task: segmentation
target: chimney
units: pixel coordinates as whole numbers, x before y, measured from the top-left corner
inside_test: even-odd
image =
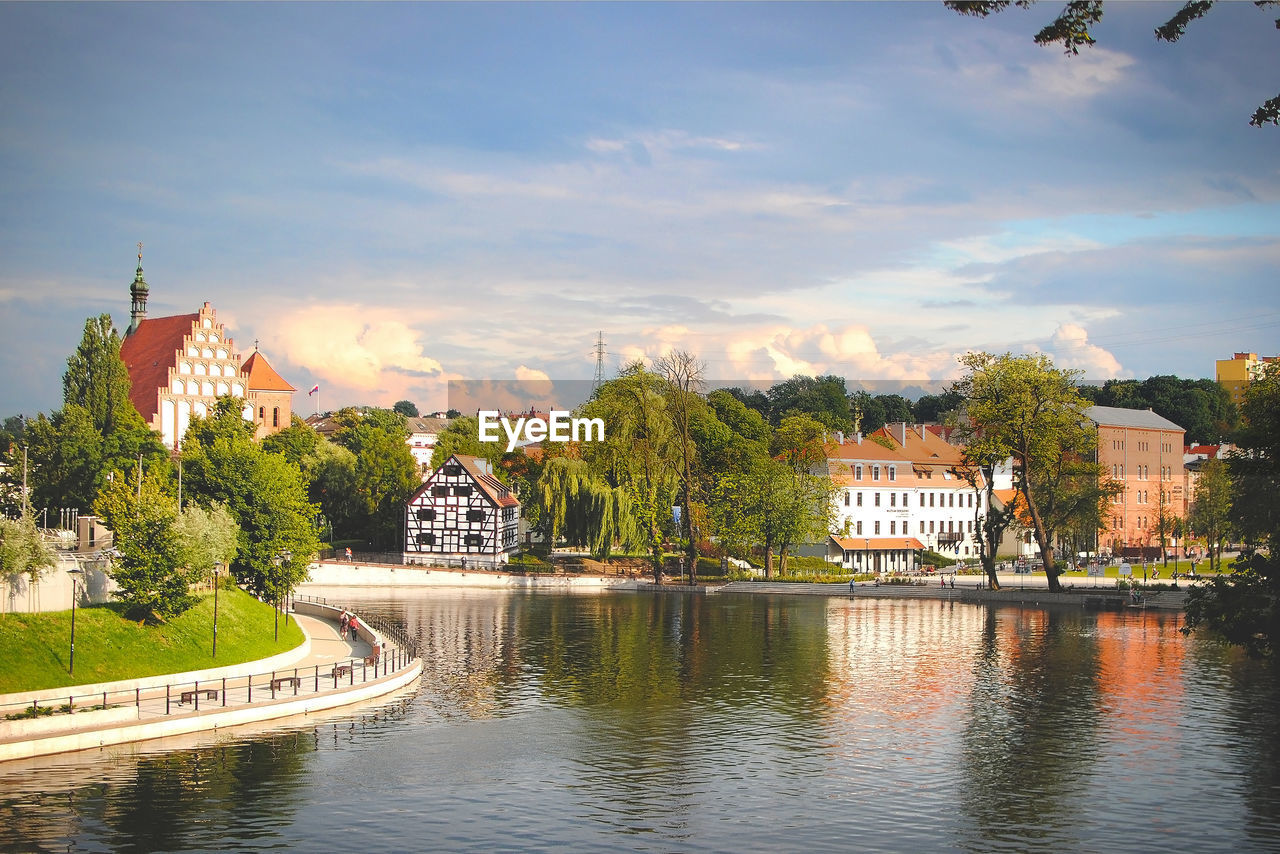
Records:
[[[861,445],[862,443],[862,434],[860,430],[854,434],[856,444]]]
[[[844,433],[841,431],[837,431],[836,435],[837,445],[844,445]]]
[[[900,437],[901,435],[900,443],[905,447],[906,441],[906,436],[907,426],[905,421],[900,423]]]

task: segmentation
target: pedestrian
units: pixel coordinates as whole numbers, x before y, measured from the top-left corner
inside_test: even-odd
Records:
[[[346,637],[349,621],[349,616],[344,608],[341,613],[339,621],[340,637]]]
[[[352,551],[350,547],[345,547],[345,558],[347,562],[352,562]]]
[[[359,626],[357,618],[354,614],[349,617],[348,626],[350,634],[350,640],[354,643],[357,639],[357,635]]]
[[[955,585],[954,576],[950,579],[950,585],[951,589],[955,589]]]

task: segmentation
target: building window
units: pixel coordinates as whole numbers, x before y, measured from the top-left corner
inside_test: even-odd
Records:
[[[424,532],[417,535],[417,543],[420,545],[435,545],[435,534],[430,532]]]
[[[930,492],[929,497],[929,506],[934,508],[935,504],[935,494]]]
[[[259,421],[265,423],[265,407],[259,406]]]
[[[422,521],[433,521],[436,517],[436,512],[434,508],[419,508],[416,513],[417,520]]]
[[[891,492],[889,493],[890,499],[890,507],[896,507],[896,493]]]
[[[279,427],[279,407],[273,407],[273,420],[272,427]]]
[[[844,506],[849,507],[851,502],[850,495],[848,491],[845,491],[843,496]]]
[[[435,485],[433,488],[433,495],[436,497],[447,497],[449,494],[449,487],[446,485]]]
[[[889,465],[887,471],[888,469],[888,480],[893,483],[896,479],[896,466]]]
[[[924,492],[919,494],[920,500],[920,507],[924,507],[925,505],[925,496]]]
[[[863,493],[859,491],[856,495],[856,506],[860,507],[863,506]]]
[[[468,534],[465,538],[465,545],[472,547],[482,547],[484,543],[483,535],[477,534]]]
[[[924,520],[920,520],[919,525],[919,533],[924,534],[925,532],[925,524]]]
[[[863,524],[861,520],[856,523],[856,534],[860,536],[863,532]]]
[[[876,520],[874,523],[874,534],[879,535],[880,533],[880,521]]]
[[[881,496],[880,492],[874,492],[874,506],[879,508]]]
[[[854,470],[855,476],[855,480],[860,481],[862,478],[862,464],[856,464]]]
[[[460,497],[469,497],[472,493],[472,487],[469,485],[459,485],[455,487],[455,494]]]
[[[930,519],[929,524],[929,533],[931,534],[935,533],[935,521]]]
[[[890,524],[889,533],[892,535],[896,533],[896,521],[892,520],[891,519]]]
[[[873,465],[871,469],[872,481],[879,481],[880,477],[880,465]]]
[[[467,511],[466,517],[468,522],[482,522],[485,518],[485,511],[482,509],[471,509]]]
[[[457,464],[448,464],[443,467],[443,474],[446,476],[459,476],[461,473],[461,466]]]

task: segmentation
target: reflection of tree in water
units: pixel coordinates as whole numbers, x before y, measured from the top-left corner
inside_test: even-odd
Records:
[[[1206,655],[1220,657],[1228,682],[1225,713],[1217,716],[1230,734],[1227,743],[1233,772],[1243,778],[1241,797],[1247,811],[1243,829],[1244,833],[1261,848],[1274,846],[1280,833],[1280,661],[1265,662],[1248,658],[1237,649],[1205,643]]]
[[[213,850],[226,847],[232,838],[259,840],[253,847],[268,848],[288,840],[282,835],[301,799],[299,791],[306,783],[305,757],[316,750],[314,733],[309,729],[206,748],[176,751],[130,759],[108,759],[90,767],[76,769],[77,780],[60,780],[56,770],[46,775],[45,787],[18,794],[0,786],[0,825],[16,833],[23,850],[62,849],[68,840],[90,837],[110,851]],[[81,784],[91,773],[97,782]]]
[[[1086,786],[1098,749],[1092,726],[1099,709],[1097,640],[1077,630],[1078,617],[1053,611],[1016,611],[989,607],[979,656],[975,664],[975,681],[962,733],[963,811],[976,826],[977,838],[966,840],[965,848],[988,851],[994,843],[1015,845],[1021,850],[1055,849],[1064,843],[1075,845],[1076,804],[1087,795]]]

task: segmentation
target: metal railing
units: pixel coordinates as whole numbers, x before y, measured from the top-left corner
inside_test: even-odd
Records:
[[[214,679],[171,682],[156,686],[63,695],[0,705],[0,738],[4,737],[2,724],[13,721],[132,706],[138,709],[138,718],[235,705],[272,702],[279,699],[339,690],[399,672],[417,659],[417,646],[403,630],[376,616],[366,617],[357,615],[360,620],[391,642],[385,650],[375,643],[372,655],[362,658],[355,657],[307,667],[288,668]],[[295,597],[326,604],[315,597]]]

